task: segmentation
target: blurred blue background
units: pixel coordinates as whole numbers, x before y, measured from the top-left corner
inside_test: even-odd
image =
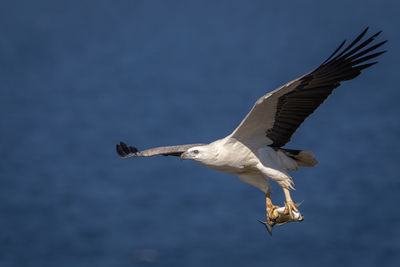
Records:
[[[278,266],[400,266],[400,178],[398,174],[400,147],[398,68],[400,40],[399,32],[398,1],[116,1],[39,1],[1,1],[0,10],[0,266]],[[162,145],[209,142],[229,134],[247,113],[258,97],[318,66],[343,39],[353,39],[369,24],[371,33],[384,30],[380,40],[390,39],[385,48],[390,51],[380,58],[379,64],[367,70],[357,79],[344,83],[299,130],[287,147],[313,151],[321,162],[318,166],[293,173],[297,189],[292,196],[297,201],[305,200],[301,208],[306,221],[275,228],[271,238],[257,220],[265,217],[265,199],[261,192],[241,182],[234,176],[209,170],[192,162],[183,162],[171,157],[122,160],[115,154],[115,143],[124,141],[141,149]],[[275,186],[273,197],[276,203],[282,205],[282,192]]]

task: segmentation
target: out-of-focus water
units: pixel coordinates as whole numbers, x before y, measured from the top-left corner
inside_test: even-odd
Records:
[[[400,140],[398,70],[400,40],[398,32],[398,1],[302,1],[298,3],[270,1],[114,1],[8,1],[0,5],[0,266],[279,266],[400,266],[400,178],[398,174]],[[176,158],[118,159],[114,146],[122,140],[141,149],[154,146],[213,141],[230,133],[242,119],[259,96],[300,75],[321,63],[343,39],[355,37],[366,25],[371,25],[371,32],[383,29],[382,38],[390,39],[380,63],[336,90],[326,103],[299,130],[288,147],[313,151],[321,162],[318,166],[293,173],[297,190],[292,194],[296,201],[305,200],[301,208],[306,221],[276,228],[272,239],[257,221],[265,216],[263,194],[230,175],[212,171],[192,162],[181,162]],[[276,186],[272,197],[281,205],[282,193]]]

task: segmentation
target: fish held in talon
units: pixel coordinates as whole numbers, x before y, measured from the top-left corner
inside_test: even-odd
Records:
[[[278,215],[276,219],[274,219],[275,224],[281,225],[286,223],[289,222],[300,222],[304,220],[304,219],[300,212],[298,211],[292,211],[292,216],[287,212],[287,208],[285,207],[280,207],[275,210],[275,211]]]
[[[300,212],[293,211],[293,215],[291,217],[289,214],[286,207],[279,207],[273,210],[274,217],[272,218],[268,218],[267,216],[267,220],[266,222],[259,220],[258,221],[265,226],[269,233],[272,235],[272,230],[275,225],[281,226],[282,225],[291,222],[302,222],[304,219]]]
[[[275,225],[276,225],[280,226],[290,222],[301,222],[305,219],[304,218],[301,213],[297,211],[293,211],[291,217],[287,210],[287,207],[277,207],[272,211],[273,217],[268,217],[268,214],[267,217],[267,222],[259,220],[258,221],[265,226],[269,233],[272,235],[272,230]]]

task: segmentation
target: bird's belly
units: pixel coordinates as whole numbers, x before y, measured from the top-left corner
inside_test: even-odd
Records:
[[[250,171],[254,169],[256,164],[255,160],[249,157],[237,157],[233,159],[231,158],[219,159],[214,162],[206,164],[203,164],[207,167],[211,169],[216,170],[227,173],[234,174],[239,174]]]
[[[222,165],[204,165],[207,167],[211,169],[216,170],[227,173],[234,174],[239,174],[245,172],[246,170],[245,166],[241,165],[243,166]]]

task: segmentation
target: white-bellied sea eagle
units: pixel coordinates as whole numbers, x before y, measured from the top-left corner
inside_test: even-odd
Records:
[[[298,210],[298,205],[293,202],[290,195],[290,190],[294,189],[293,181],[288,171],[296,170],[300,167],[311,167],[319,163],[311,151],[297,150],[283,148],[290,140],[295,131],[307,117],[315,111],[342,81],[350,80],[358,76],[362,70],[378,63],[368,61],[377,57],[387,51],[376,52],[376,49],[383,45],[386,41],[382,41],[375,44],[373,42],[381,32],[376,33],[362,41],[368,29],[367,27],[354,41],[344,48],[345,41],[316,69],[302,76],[259,98],[251,110],[235,130],[228,136],[208,144],[193,144],[159,147],[141,151],[122,142],[116,146],[118,155],[123,158],[138,157],[146,157],[158,155],[171,156],[178,156],[182,159],[190,159],[212,169],[236,175],[244,182],[256,187],[266,194],[267,222],[262,222],[271,234],[272,226],[290,221],[301,221],[302,217]],[[286,200],[285,207],[280,208],[272,204],[270,197],[270,180],[277,182],[282,187]]]

